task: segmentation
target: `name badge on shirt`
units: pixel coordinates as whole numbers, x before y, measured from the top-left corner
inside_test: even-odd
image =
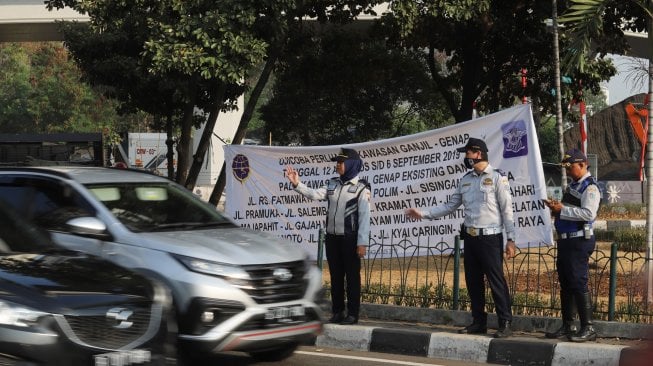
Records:
[[[491,178],[485,178],[483,181],[483,185],[489,186],[494,184],[493,183],[493,182]]]

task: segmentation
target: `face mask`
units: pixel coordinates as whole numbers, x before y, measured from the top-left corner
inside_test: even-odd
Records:
[[[475,164],[482,161],[482,159],[465,158],[464,161],[465,168],[472,169]]]

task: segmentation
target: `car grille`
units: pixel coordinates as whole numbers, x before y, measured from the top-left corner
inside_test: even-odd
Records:
[[[250,279],[245,281],[241,281],[238,286],[252,297],[257,303],[264,304],[296,300],[303,297],[307,286],[307,282],[304,278],[305,272],[305,265],[303,261],[298,261],[294,262],[257,265],[247,265],[242,268],[249,274]],[[275,274],[275,270],[280,270],[285,269],[292,273],[292,277],[284,280],[281,276]]]
[[[279,322],[272,320],[265,319],[264,314],[259,314],[247,320],[247,322],[241,324],[235,331],[242,332],[246,332],[266,329],[271,329],[296,325],[321,320],[314,308],[306,308],[306,312],[304,316],[296,318],[291,321]]]
[[[57,322],[68,338],[75,343],[91,347],[105,349],[134,348],[148,341],[157,333],[161,323],[162,311],[161,306],[157,304],[150,308],[136,305],[130,306],[98,308],[79,310],[76,315],[55,316]],[[127,319],[123,321],[108,317],[108,313],[127,309],[133,312]]]
[[[23,364],[25,364],[25,361],[24,361],[0,354],[0,366],[15,366]]]

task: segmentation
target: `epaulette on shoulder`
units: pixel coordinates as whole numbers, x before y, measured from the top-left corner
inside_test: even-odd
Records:
[[[506,176],[506,173],[502,170],[497,168],[493,169],[502,176]]]
[[[371,188],[371,186],[369,182],[367,180],[363,179],[359,179],[358,183],[357,184],[364,187]]]
[[[474,172],[474,170],[471,170],[469,171],[462,176],[464,177]]]

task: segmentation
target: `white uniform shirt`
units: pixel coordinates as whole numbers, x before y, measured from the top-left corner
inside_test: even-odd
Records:
[[[586,221],[590,222],[595,220],[597,215],[601,199],[601,194],[597,184],[589,184],[580,197],[581,206],[579,207],[568,204],[565,204],[560,212],[560,219],[572,221]],[[577,197],[578,197],[578,192],[574,190],[578,186],[586,179],[592,175],[588,172],[577,181],[572,183],[569,188],[569,193]]]
[[[465,227],[484,228],[503,228],[508,239],[515,240],[515,230],[513,216],[512,198],[507,177],[501,174],[489,164],[479,176],[474,169],[462,177],[456,190],[449,200],[441,206],[437,206],[428,211],[421,211],[423,218],[434,219],[448,214],[456,210],[460,205],[464,205],[464,223]]]

